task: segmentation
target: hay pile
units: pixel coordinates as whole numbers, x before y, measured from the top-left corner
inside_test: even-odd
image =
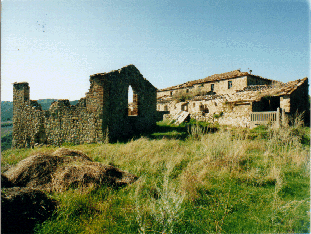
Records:
[[[52,153],[52,154],[38,153],[27,158],[19,162],[16,166],[9,169],[4,174],[15,186],[24,187],[30,187],[44,190],[49,192],[52,191],[63,191],[69,188],[96,186],[105,185],[119,187],[132,183],[137,180],[136,176],[130,173],[122,171],[114,166],[106,165],[92,161],[87,155],[80,151],[77,151],[61,148]]]

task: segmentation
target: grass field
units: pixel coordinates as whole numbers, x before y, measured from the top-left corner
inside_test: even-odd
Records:
[[[255,129],[229,129],[221,128],[217,131],[211,126],[204,124],[195,124],[178,127],[163,123],[158,124],[157,132],[125,143],[107,144],[89,144],[65,147],[83,151],[95,161],[114,165],[139,176],[138,182],[117,190],[108,187],[92,188],[85,190],[74,189],[61,193],[55,193],[48,195],[60,201],[58,209],[50,219],[36,227],[36,233],[233,233],[310,233],[310,162],[309,157],[310,139],[309,128],[300,126],[277,129],[272,129],[261,126]],[[13,165],[22,159],[37,151],[54,151],[53,146],[34,149],[10,149],[3,152],[1,166]]]

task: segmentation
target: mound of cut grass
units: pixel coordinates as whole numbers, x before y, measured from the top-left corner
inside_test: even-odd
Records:
[[[4,174],[8,180],[16,186],[21,187],[29,187],[41,189],[48,191],[60,191],[60,192],[72,187],[87,187],[104,185],[118,187],[132,183],[138,178],[132,174],[122,171],[115,167],[110,165],[103,165],[102,163],[94,162],[86,155],[80,151],[72,150],[61,148],[51,154],[37,153],[21,161],[16,165],[7,170]]]

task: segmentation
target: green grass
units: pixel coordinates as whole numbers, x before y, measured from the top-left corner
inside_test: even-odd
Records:
[[[309,151],[310,143],[303,139],[310,139],[309,128],[298,128],[272,129],[260,126],[255,129],[234,129],[228,130],[220,128],[213,133],[203,130],[212,126],[201,123],[191,123],[179,127],[165,123],[158,123],[158,132],[125,143],[105,144],[89,144],[65,147],[83,151],[96,161],[106,164],[113,164],[124,170],[136,174],[140,178],[135,183],[118,190],[106,187],[86,190],[72,189],[62,193],[54,193],[49,195],[60,202],[59,208],[51,218],[36,227],[36,233],[221,233],[310,233],[310,192]],[[53,147],[33,149],[8,150],[3,153],[1,165],[14,164],[36,151],[54,151]]]

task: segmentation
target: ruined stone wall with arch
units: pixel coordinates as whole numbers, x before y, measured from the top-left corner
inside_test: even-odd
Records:
[[[29,99],[30,90],[28,82],[18,83],[14,83],[13,88],[13,147],[20,148],[27,147],[31,147],[37,144],[45,144],[60,145],[64,143],[71,143],[75,144],[105,142],[107,135],[110,141],[114,141],[128,137],[134,134],[152,129],[156,123],[156,97],[157,89],[147,80],[142,76],[137,68],[133,65],[129,65],[118,70],[112,71],[108,73],[100,73],[90,76],[90,88],[85,97],[81,98],[76,105],[71,105],[68,99],[60,100],[53,102],[49,110],[42,110],[41,106],[35,101]],[[137,115],[128,116],[128,88],[130,85],[135,93],[137,109]]]

